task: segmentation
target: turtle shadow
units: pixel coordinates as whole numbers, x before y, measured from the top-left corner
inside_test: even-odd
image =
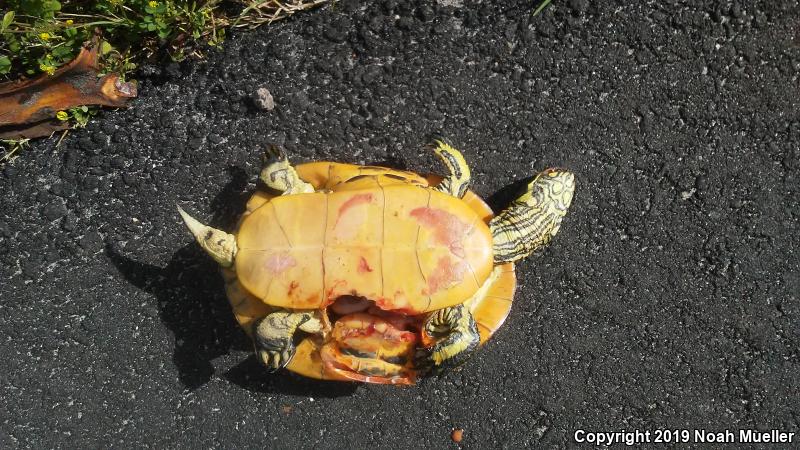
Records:
[[[197,389],[210,381],[216,371],[211,361],[235,349],[244,350],[249,348],[247,337],[237,326],[224,293],[224,284],[217,265],[196,244],[191,243],[178,250],[164,268],[136,261],[125,256],[111,246],[106,246],[106,256],[129,283],[155,296],[157,300],[161,320],[173,333],[175,340],[173,361],[178,371],[180,382],[189,390]]]
[[[408,170],[408,163],[402,156],[390,154],[383,159],[370,163],[371,166],[384,167],[396,170]]]
[[[511,202],[518,198],[525,190],[527,186],[536,176],[531,176],[513,182],[503,187],[491,195],[486,200],[487,203],[496,214],[500,212],[509,206]]]
[[[136,261],[126,256],[118,246],[111,244],[106,246],[106,256],[128,282],[156,297],[161,321],[174,333],[175,343],[173,362],[178,370],[181,383],[189,390],[193,390],[207,383],[216,372],[211,361],[234,350],[249,350],[251,345],[246,335],[237,325],[224,294],[225,290],[219,267],[196,243],[192,242],[177,250],[164,268]],[[211,202],[213,216],[209,222],[214,226],[224,229],[231,229],[244,208],[247,197],[248,176],[243,169],[233,166],[227,169],[231,179]],[[174,226],[183,226],[177,218]]]
[[[106,245],[105,254],[125,279],[134,286],[156,297],[161,321],[173,333],[175,341],[173,361],[178,371],[180,382],[190,391],[203,386],[215,376],[214,360],[235,351],[246,351],[250,356],[222,375],[227,380],[249,391],[323,397],[334,397],[353,394],[355,386],[347,383],[325,382],[303,378],[285,371],[275,374],[268,373],[252,353],[252,342],[237,324],[225,295],[225,286],[219,267],[194,241],[175,251],[165,267],[139,262],[124,255],[124,251],[114,244]],[[227,169],[232,179],[211,202],[212,217],[208,222],[215,227],[228,230],[233,228],[251,194],[246,172],[238,167],[231,167]],[[182,226],[176,214],[176,226]]]
[[[235,385],[254,392],[319,397],[337,397],[352,394],[357,387],[348,383],[327,382],[299,377],[287,371],[272,374],[268,372],[252,353],[252,343],[236,322],[225,294],[225,286],[217,265],[196,243],[190,243],[177,251],[164,268],[135,261],[122,255],[110,246],[106,248],[106,255],[127,281],[157,298],[161,321],[174,333],[175,343],[173,362],[178,370],[180,382],[190,391],[203,386],[213,378],[217,372],[212,361],[233,351],[246,352],[250,356],[220,375]]]
[[[285,370],[273,374],[267,371],[252,353],[250,356],[226,372],[224,376],[227,380],[249,391],[261,393],[284,394],[325,398],[333,398],[353,395],[359,387],[357,383],[313,379],[300,376]]]

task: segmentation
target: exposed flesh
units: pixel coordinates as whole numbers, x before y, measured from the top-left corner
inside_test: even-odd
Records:
[[[405,329],[403,320],[390,321],[372,314],[359,312],[341,317],[334,324],[329,340],[321,349],[322,362],[327,370],[352,380],[383,384],[413,384],[415,375],[411,367],[411,360],[418,341],[418,331]]]

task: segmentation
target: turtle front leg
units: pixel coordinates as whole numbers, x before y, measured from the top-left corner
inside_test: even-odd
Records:
[[[449,170],[450,174],[441,181],[434,189],[451,195],[458,198],[462,198],[468,190],[471,179],[471,172],[462,154],[442,138],[437,138],[432,145],[434,151],[439,158]]]
[[[298,329],[310,333],[319,333],[322,329],[322,325],[319,319],[311,312],[300,312],[278,311],[270,314],[261,319],[254,324],[254,341],[256,354],[271,373],[284,367],[290,362],[296,351],[294,336]]]
[[[440,373],[445,370],[458,366],[466,361],[479,344],[480,338],[479,331],[470,311],[464,304],[460,304],[433,312],[426,320],[424,324],[424,332],[435,340],[435,344],[431,347],[418,349],[415,356],[415,367],[422,372],[431,371],[435,373]]]
[[[267,186],[282,193],[282,195],[314,192],[313,186],[300,179],[295,169],[291,166],[285,153],[276,145],[270,145],[263,155],[263,168],[259,177]]]

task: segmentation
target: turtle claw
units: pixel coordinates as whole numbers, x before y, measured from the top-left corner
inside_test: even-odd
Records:
[[[280,147],[274,144],[270,144],[264,152],[262,159],[263,167],[259,178],[266,186],[282,193],[282,195],[314,192],[313,186],[300,179],[295,169],[291,166],[285,153]]]
[[[273,372],[285,367],[292,359],[296,351],[295,338],[296,331],[300,330],[310,333],[315,333],[321,331],[321,324],[312,314],[305,312],[276,311],[255,322],[253,326],[253,332],[256,354],[269,371]]]
[[[262,162],[264,166],[276,162],[281,162],[288,161],[288,158],[282,148],[276,144],[270,143],[262,156]]]
[[[290,339],[280,339],[282,340],[260,341],[258,347],[258,353],[268,372],[274,372],[284,367],[290,362],[294,355],[296,350]]]

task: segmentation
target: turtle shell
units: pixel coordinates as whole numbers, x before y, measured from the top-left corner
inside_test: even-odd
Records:
[[[414,173],[376,167],[324,162],[297,165],[298,175],[319,192],[276,197],[260,190],[250,200],[237,231],[238,251],[234,270],[224,269],[228,295],[238,321],[249,334],[251,322],[278,308],[305,309],[323,309],[342,296],[354,296],[372,299],[381,310],[413,316],[467,301],[478,325],[482,343],[503,323],[510,309],[515,287],[514,265],[509,264],[493,267],[491,236],[487,223],[492,216],[491,210],[475,193],[469,192],[461,200],[426,187],[440,182],[438,177],[424,178]],[[310,336],[299,344],[295,356],[287,368],[303,375],[325,379],[354,379],[352,374],[345,376],[324,369],[320,361],[321,340]]]

